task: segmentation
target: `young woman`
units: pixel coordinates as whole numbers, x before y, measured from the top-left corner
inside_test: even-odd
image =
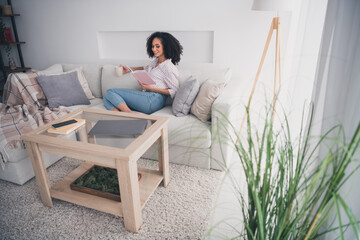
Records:
[[[131,67],[132,70],[146,70],[154,81],[156,83],[152,85],[145,85],[138,81],[144,91],[121,88],[114,88],[107,90],[103,100],[105,106],[108,110],[130,112],[133,110],[148,114],[150,114],[163,108],[166,99],[169,95],[172,99],[179,87],[179,72],[176,66],[180,60],[183,48],[178,40],[170,34],[165,32],[156,32],[148,37],[146,45],[147,49],[147,53],[150,58],[156,58],[147,65],[143,67]],[[127,67],[120,64],[123,69],[123,73],[131,72]]]

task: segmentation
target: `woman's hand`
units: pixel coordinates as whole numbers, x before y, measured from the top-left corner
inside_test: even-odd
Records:
[[[146,85],[139,81],[138,82],[141,87],[142,87],[143,91],[150,90],[148,91],[153,91],[154,87],[151,85]]]
[[[146,90],[162,94],[166,95],[170,95],[170,93],[168,89],[155,88],[153,85],[146,85],[139,81],[138,82],[141,87],[142,87],[143,91],[147,91]]]
[[[122,67],[123,71],[123,74],[125,74],[131,71],[129,70],[131,69],[127,69],[129,68],[124,65],[121,64],[118,66]]]

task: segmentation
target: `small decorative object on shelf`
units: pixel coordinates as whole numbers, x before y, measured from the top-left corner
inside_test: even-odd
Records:
[[[16,64],[13,58],[11,57],[9,57],[9,67],[11,70],[15,70],[16,68]]]
[[[4,62],[0,60],[0,76],[3,80],[0,83],[0,89],[5,84],[8,74],[14,72],[25,72],[31,68],[26,67],[23,58],[21,49],[21,45],[26,43],[24,41],[20,41],[19,38],[15,19],[20,16],[13,7],[11,0],[7,0],[7,4],[2,6],[1,5],[0,20],[0,49],[5,51],[0,51],[1,55],[0,57],[4,59],[8,59],[10,65],[5,66]],[[10,60],[10,56],[14,57]],[[14,59],[16,59],[16,63],[15,65]]]
[[[4,34],[5,40],[9,43],[13,43],[14,41],[12,34],[11,28],[9,27],[5,27],[4,30]]]
[[[11,5],[3,5],[2,8],[2,15],[6,16],[8,15],[12,15],[12,10]]]

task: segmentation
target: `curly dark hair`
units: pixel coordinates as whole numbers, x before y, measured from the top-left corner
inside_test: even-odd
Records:
[[[173,36],[169,33],[165,32],[153,32],[147,39],[146,45],[147,49],[147,53],[150,58],[154,57],[154,54],[152,50],[152,42],[154,38],[159,38],[162,44],[164,53],[166,59],[171,59],[172,63],[175,65],[179,63],[180,61],[183,50],[183,48],[179,41]]]

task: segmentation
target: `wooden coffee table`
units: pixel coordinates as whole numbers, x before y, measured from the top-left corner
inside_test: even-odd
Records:
[[[20,138],[24,140],[30,156],[41,198],[45,206],[53,207],[52,197],[83,206],[119,216],[123,216],[126,229],[133,232],[137,232],[142,224],[142,215],[141,211],[147,201],[162,181],[165,188],[170,181],[169,170],[168,145],[167,125],[170,118],[136,113],[126,113],[94,109],[85,108],[79,109],[51,123],[55,123],[60,122],[67,118],[82,118],[86,120],[86,124],[77,130],[79,135],[80,141],[64,139],[54,134],[47,133],[50,124],[44,125]],[[98,144],[97,145],[95,136],[87,136],[88,132],[98,120],[116,120],[119,119],[147,119],[148,125],[143,134],[137,137],[125,148],[116,148]],[[70,189],[70,184],[95,164],[100,166],[113,168],[117,170],[121,197],[121,202],[116,201],[88,194]],[[46,152],[69,157],[86,161],[52,187],[49,180],[42,156],[42,152]],[[159,166],[158,170],[154,170],[138,168],[137,161],[156,141],[159,147]],[[143,174],[139,182],[138,180],[138,173]]]

